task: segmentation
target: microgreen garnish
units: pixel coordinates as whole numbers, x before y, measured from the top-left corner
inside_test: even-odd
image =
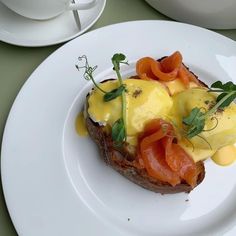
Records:
[[[187,126],[187,137],[190,138],[196,136],[204,130],[205,123],[206,119],[212,115],[217,111],[226,107],[230,105],[230,104],[236,97],[236,85],[231,82],[228,82],[224,84],[220,81],[217,81],[211,85],[211,88],[207,91],[211,92],[215,92],[219,93],[219,94],[216,99],[216,104],[211,108],[207,111],[201,111],[201,109],[196,107],[192,109],[189,115],[183,118],[182,123]]]
[[[117,53],[113,55],[112,59],[111,59],[114,66],[113,70],[118,71],[116,70],[120,70],[120,64],[124,64],[129,65],[128,63],[129,62],[124,60],[126,60],[126,56],[124,54],[120,53]],[[115,67],[116,64],[116,69]]]
[[[190,138],[191,138],[200,133],[203,129],[205,125],[205,119],[202,119],[202,118],[204,114],[199,108],[196,107],[192,109],[190,113],[187,117],[184,117],[182,122],[187,126],[188,126],[187,137]]]
[[[230,81],[224,84],[223,85],[221,81],[217,81],[211,85],[211,89],[209,89],[209,92],[218,92],[222,94],[219,94],[216,100],[217,103],[223,100],[224,99],[224,100],[220,105],[218,108],[223,108],[229,105],[236,97],[236,85],[232,82]],[[227,98],[226,100],[225,98],[226,96]]]
[[[126,134],[124,122],[122,118],[119,119],[113,124],[112,129],[112,139],[117,146],[121,145],[125,138]]]
[[[125,89],[122,89],[121,93],[122,103],[122,115],[120,119],[119,119],[113,124],[112,129],[112,138],[115,143],[121,143],[126,140],[127,133],[126,130],[126,104],[125,93]],[[128,62],[124,60],[126,60],[126,56],[124,54],[118,53],[120,54],[116,53],[118,54],[114,54],[112,58],[113,70],[116,72],[120,87],[123,86],[123,81],[120,72],[120,64],[124,64],[128,65]]]
[[[126,57],[124,54],[118,53],[114,54],[111,60],[113,65],[113,70],[116,72],[119,84],[119,87],[108,92],[104,91],[96,82],[93,76],[93,72],[97,69],[97,65],[93,67],[89,65],[88,60],[86,55],[85,55],[78,57],[79,62],[80,61],[84,61],[86,63],[82,66],[76,65],[77,70],[84,69],[85,69],[83,76],[86,80],[91,80],[97,89],[99,89],[103,94],[104,92],[103,101],[108,102],[120,96],[121,96],[122,103],[122,107],[121,118],[120,118],[113,124],[112,129],[112,138],[114,142],[115,145],[119,145],[123,143],[126,139],[126,106],[125,94],[126,90],[125,85],[123,82],[120,72],[120,64],[124,64],[128,65],[128,62],[126,61]]]
[[[83,66],[76,65],[76,67],[78,70],[83,69],[85,69],[85,71],[83,75],[83,77],[87,80],[92,80],[93,83],[101,92],[106,93],[106,91],[105,91],[98,85],[94,79],[93,74],[93,73],[97,68],[98,66],[97,65],[93,67],[89,65],[88,60],[86,55],[85,55],[78,57],[78,59],[79,61],[83,61],[84,59],[85,63]]]
[[[118,97],[119,95],[120,97],[122,93],[125,89],[125,87],[123,84],[117,88],[112,90],[112,91],[106,93],[103,98],[104,98],[104,101],[107,102],[112,100]]]

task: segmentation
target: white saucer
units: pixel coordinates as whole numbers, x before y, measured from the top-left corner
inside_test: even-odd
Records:
[[[4,5],[0,2],[0,41],[6,42],[14,45],[23,46],[35,47],[52,45],[64,42],[69,40],[83,33],[89,29],[98,19],[102,13],[105,7],[106,0],[97,0],[96,6],[88,10],[83,10],[79,11],[80,18],[81,22],[82,30],[78,32],[78,29],[75,22],[72,11],[68,11],[57,17],[49,20],[42,21],[32,20],[19,15],[15,13],[9,9]]]

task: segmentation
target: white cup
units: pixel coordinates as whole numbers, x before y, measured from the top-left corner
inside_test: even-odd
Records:
[[[73,3],[69,0],[0,0],[3,4],[4,4],[9,8],[19,14],[25,17],[38,20],[44,20],[52,18],[68,10],[83,10],[91,8],[96,4],[96,0],[91,0],[83,1],[77,0],[80,2]]]

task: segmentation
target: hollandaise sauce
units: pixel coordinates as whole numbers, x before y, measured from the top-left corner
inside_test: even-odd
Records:
[[[218,150],[211,158],[215,163],[222,166],[226,166],[232,164],[236,159],[236,149],[235,145],[228,145]]]
[[[172,106],[172,100],[164,86],[160,83],[156,81],[148,81],[137,79],[128,79],[123,81],[126,87],[125,100],[126,98],[126,119],[127,139],[129,143],[135,145],[137,138],[137,134],[143,131],[145,124],[149,121],[156,118],[161,118],[165,119],[170,110]],[[88,101],[88,111],[89,115],[94,121],[104,125],[112,126],[122,115],[121,112],[121,108],[122,104],[120,96],[108,102],[104,102],[103,98],[104,94],[100,90],[94,89],[90,95]],[[118,80],[110,80],[105,83],[101,83],[100,86],[102,89],[108,92],[118,87]]]
[[[205,122],[204,131],[199,135],[188,140],[183,134],[184,127],[182,122],[183,118],[189,114],[193,108],[197,107],[207,111],[215,102],[216,98],[216,94],[210,93],[205,88],[193,88],[196,86],[193,82],[188,90],[177,80],[168,82],[164,85],[155,80],[149,81],[138,79],[128,79],[123,81],[126,89],[125,97],[126,101],[126,120],[127,142],[132,145],[137,145],[137,140],[138,134],[144,130],[145,125],[153,119],[162,119],[171,122],[174,126],[178,139],[178,143],[192,158],[196,162],[206,159],[210,157],[216,164],[224,166],[232,164],[236,159],[236,146],[233,145],[236,141],[236,104],[232,103],[221,112],[215,114],[215,118],[209,117]],[[91,119],[101,125],[111,127],[122,115],[122,102],[120,96],[108,102],[104,102],[104,93],[96,89],[92,90],[88,99],[88,114]],[[76,130],[79,135],[84,136],[88,135],[82,111],[76,119]],[[99,85],[104,91],[109,92],[119,87],[118,80],[109,80]],[[168,93],[166,88],[167,86],[172,97]]]
[[[84,116],[82,111],[77,115],[75,123],[76,132],[81,136],[87,136],[88,134],[87,128],[86,128]]]

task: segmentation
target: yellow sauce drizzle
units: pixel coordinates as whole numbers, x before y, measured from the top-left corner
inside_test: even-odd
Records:
[[[77,115],[75,123],[76,132],[81,136],[87,136],[88,134],[87,128],[86,128],[84,116],[82,111]]]
[[[211,158],[215,163],[222,166],[226,166],[232,164],[236,159],[236,147],[233,145],[228,145],[218,150]]]

